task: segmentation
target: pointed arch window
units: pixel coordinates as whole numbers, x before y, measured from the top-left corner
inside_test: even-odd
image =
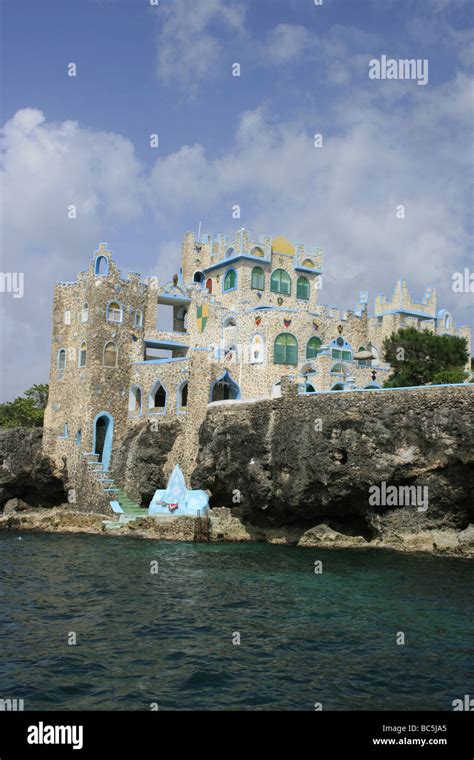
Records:
[[[180,387],[178,391],[178,410],[186,410],[188,403],[188,383],[186,380]]]
[[[105,344],[104,350],[104,354],[103,365],[106,367],[117,367],[118,357],[118,350],[116,344],[112,341],[110,341]]]
[[[264,290],[265,286],[265,276],[263,268],[256,265],[252,270],[251,277],[251,288],[258,290]]]
[[[286,295],[291,295],[291,280],[287,272],[281,269],[276,269],[271,276],[270,291]]]
[[[143,325],[143,315],[142,311],[137,309],[134,314],[134,326],[137,327],[142,327]]]
[[[89,312],[89,308],[87,303],[84,303],[82,307],[81,314],[81,322],[85,324],[88,320]]]
[[[276,337],[274,345],[274,364],[283,364],[296,365],[298,362],[298,346],[297,339],[292,334],[286,333],[282,333]]]
[[[129,413],[137,412],[141,415],[142,405],[142,394],[141,389],[138,385],[133,385],[130,389],[129,396]]]
[[[308,359],[317,357],[320,352],[321,354],[322,340],[318,337],[313,337],[308,340],[306,351],[306,357]]]
[[[166,390],[162,384],[161,381],[157,381],[153,387],[150,393],[149,402],[149,408],[152,410],[160,410],[164,411],[166,407],[166,399],[167,395]]]
[[[87,348],[86,343],[87,342],[83,341],[80,348],[79,355],[79,361],[78,365],[80,369],[86,367],[87,359]]]
[[[240,388],[227,371],[221,378],[214,383],[211,389],[211,402],[225,400],[232,400],[240,398]]]
[[[300,276],[297,281],[297,298],[304,300],[309,300],[310,296],[310,285],[308,280],[305,276]]]
[[[211,292],[212,294],[212,287],[213,283],[212,282],[212,278],[208,278],[206,282],[206,288],[210,294]]]

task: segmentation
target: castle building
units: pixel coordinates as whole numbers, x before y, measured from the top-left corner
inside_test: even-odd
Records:
[[[81,477],[83,458],[101,474],[103,490],[113,497],[114,485],[107,475],[114,452],[132,428],[147,421],[157,429],[173,420],[183,431],[172,457],[189,473],[192,463],[189,452],[196,451],[196,433],[209,405],[280,396],[282,379],[286,377],[302,394],[380,388],[391,371],[382,354],[383,339],[404,326],[467,338],[470,354],[471,336],[469,327],[457,327],[450,312],[437,310],[435,289],[429,287],[421,303],[413,302],[404,279],[398,281],[391,299],[376,296],[374,314],[369,317],[367,293],[361,293],[355,309],[343,312],[319,303],[323,269],[323,251],[278,237],[262,236],[255,242],[245,229],[239,229],[233,242],[221,235],[215,238],[187,233],[183,240],[181,269],[170,282],[161,283],[154,277],[143,280],[134,272],[123,278],[106,244],[100,244],[87,270],[80,273],[75,282],[57,282],[54,297],[49,401],[45,416],[44,448],[60,467],[67,467],[72,485],[85,482]]]

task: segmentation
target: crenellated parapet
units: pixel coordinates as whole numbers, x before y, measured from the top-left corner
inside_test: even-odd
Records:
[[[393,294],[391,299],[388,301],[384,295],[377,295],[375,299],[375,316],[378,317],[391,313],[404,314],[434,319],[436,316],[436,291],[434,287],[430,286],[426,289],[424,296],[421,302],[414,301],[411,296],[405,279],[401,278],[396,282]]]

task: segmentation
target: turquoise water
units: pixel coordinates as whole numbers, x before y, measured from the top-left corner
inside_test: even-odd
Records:
[[[327,710],[451,709],[452,700],[472,692],[473,654],[474,565],[462,560],[407,556],[389,552],[328,551],[263,545],[204,545],[156,542],[96,536],[24,534],[20,541],[17,534],[0,534],[0,697],[24,698],[26,709],[150,709],[150,703],[158,703],[160,709],[313,709],[317,701]],[[405,646],[396,646],[396,632],[405,632]],[[323,574],[314,574],[314,560],[323,561]],[[76,646],[68,646],[68,632],[77,634]],[[158,560],[158,575],[150,575],[150,563]],[[240,633],[240,645],[232,644],[233,634]]]

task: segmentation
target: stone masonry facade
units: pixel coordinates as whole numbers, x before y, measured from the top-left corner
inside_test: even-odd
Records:
[[[343,311],[319,304],[323,267],[323,252],[317,248],[307,249],[282,237],[262,236],[255,242],[244,228],[231,240],[221,234],[215,238],[187,233],[183,240],[181,270],[164,284],[154,277],[143,280],[136,272],[123,277],[105,243],[98,246],[87,270],[80,273],[75,282],[57,282],[54,295],[49,400],[44,423],[44,449],[62,472],[66,466],[70,485],[97,502],[85,468],[85,457],[96,459],[98,469],[109,470],[114,455],[127,433],[146,422],[158,435],[164,424],[177,423],[180,431],[170,453],[168,472],[178,462],[188,476],[196,463],[198,432],[210,405],[279,397],[283,386],[293,384],[295,393],[309,394],[323,391],[380,388],[391,371],[381,352],[384,339],[402,327],[413,326],[417,329],[466,337],[471,354],[471,329],[457,326],[450,312],[437,309],[435,289],[429,287],[420,304],[411,299],[405,280],[397,281],[392,298],[376,296],[374,315],[368,316],[368,295],[362,292],[354,310]],[[114,494],[104,494],[104,505]]]

